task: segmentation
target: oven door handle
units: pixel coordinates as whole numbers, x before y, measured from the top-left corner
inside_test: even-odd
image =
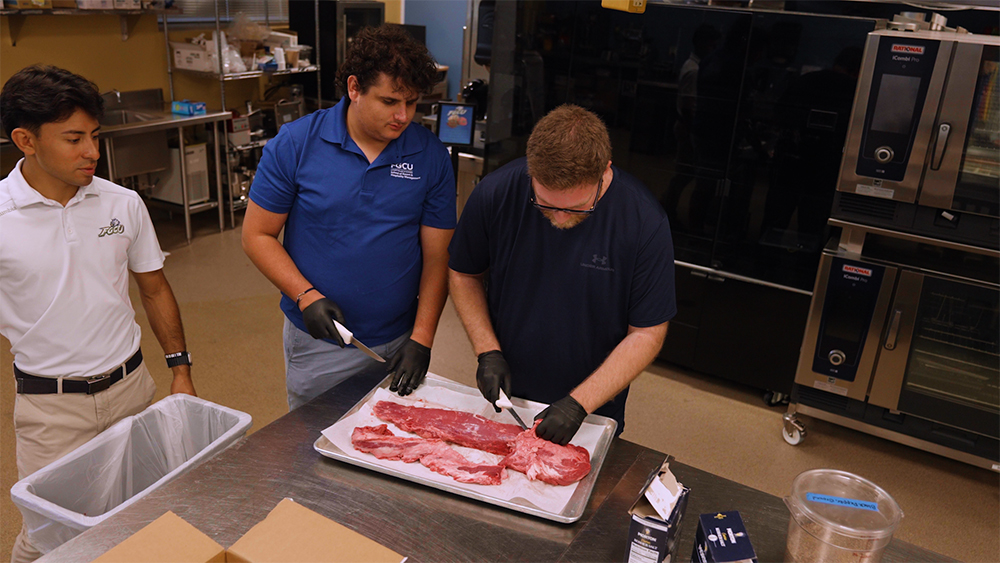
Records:
[[[884,344],[885,349],[892,350],[895,348],[898,334],[902,311],[897,308],[893,313],[893,315],[887,333],[886,340]]]
[[[931,169],[935,171],[939,170],[941,166],[949,135],[951,130],[951,125],[948,123],[940,123],[938,130],[938,135],[934,147],[931,162]]]

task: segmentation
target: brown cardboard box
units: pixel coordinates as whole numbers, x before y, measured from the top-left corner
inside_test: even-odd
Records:
[[[52,1],[50,0],[4,0],[4,7],[8,8],[27,9],[49,9],[53,8]]]
[[[288,499],[283,499],[264,520],[253,527],[228,550],[227,561],[231,563],[311,563],[335,563],[346,562],[369,563],[401,563],[405,558],[378,543]]]
[[[225,549],[220,545],[172,512],[168,511],[121,543],[96,559],[93,563],[224,563],[226,559]]]

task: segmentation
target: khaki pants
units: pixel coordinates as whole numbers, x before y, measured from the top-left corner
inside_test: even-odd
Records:
[[[19,479],[22,479],[79,447],[121,419],[141,412],[152,403],[156,390],[154,381],[144,363],[110,388],[93,395],[78,393],[52,394],[18,394],[15,399],[14,414],[14,425],[16,437],[16,457]],[[11,557],[12,563],[27,563],[40,557],[41,553],[31,545],[24,525],[17,537]]]

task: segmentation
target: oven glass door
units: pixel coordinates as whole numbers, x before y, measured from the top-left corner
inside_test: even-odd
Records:
[[[958,181],[955,190],[953,208],[995,217],[1000,216],[1000,84],[1000,47],[987,45],[983,50],[965,145]]]
[[[922,275],[923,282],[913,327],[907,364],[899,397],[899,410],[979,433],[998,436],[997,422],[1000,409],[1000,358],[998,354],[998,291],[994,288],[971,285]]]

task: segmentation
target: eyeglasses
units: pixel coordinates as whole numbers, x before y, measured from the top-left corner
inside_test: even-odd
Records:
[[[596,207],[600,195],[603,182],[603,174],[598,183],[593,205],[589,209],[585,210],[562,208],[549,206],[538,203],[535,194],[534,186],[532,185],[530,200],[531,204],[536,208],[540,210],[545,210],[555,212],[561,212],[578,215],[589,215],[593,213]]]

